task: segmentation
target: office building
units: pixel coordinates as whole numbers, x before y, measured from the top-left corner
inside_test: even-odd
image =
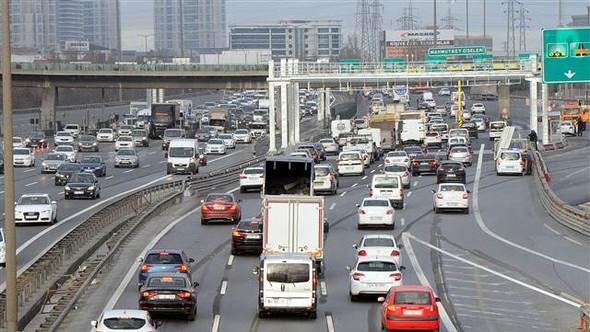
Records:
[[[581,27],[586,26],[586,27],[590,26],[590,7],[588,7],[587,12],[587,14],[577,15],[575,15],[571,16],[572,20],[568,25],[568,26],[575,27]]]
[[[83,18],[83,3],[79,0],[57,0],[55,5],[56,29],[56,40],[58,44],[58,48],[61,49],[64,47],[66,41],[76,40],[80,40],[84,39]]]
[[[204,50],[221,49],[226,48],[226,21],[225,0],[154,0],[154,37],[156,50],[164,55],[188,57]]]
[[[276,24],[236,25],[230,27],[230,49],[251,49],[270,50],[273,58],[277,59],[286,57],[312,61],[322,58],[339,58],[342,47],[342,22],[335,20],[287,20]]]
[[[454,45],[458,47],[467,46],[485,46],[488,53],[493,53],[493,39],[491,35],[470,35],[468,38],[464,35],[455,35]]]
[[[110,50],[118,50],[120,47],[121,29],[120,20],[120,5],[119,0],[83,0],[84,11],[83,19],[84,37],[90,44]]]
[[[18,49],[29,49],[43,51],[58,50],[57,35],[56,8],[57,0],[38,0],[34,1],[10,1],[11,30],[11,43],[13,48]]]

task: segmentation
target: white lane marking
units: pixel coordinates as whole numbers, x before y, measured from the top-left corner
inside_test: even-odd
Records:
[[[109,180],[113,178],[115,176],[110,175],[112,176],[105,177],[105,180]]]
[[[384,164],[379,164],[378,167],[382,167],[383,165]]]
[[[348,192],[345,191],[341,193],[340,196],[341,197],[342,197]]]
[[[584,247],[584,244],[574,239],[569,237],[570,236],[564,236],[564,238],[568,241],[573,243]]]
[[[60,195],[64,194],[64,191],[62,191],[57,194]]]
[[[40,183],[38,182],[31,182],[33,183],[25,184],[25,187],[33,186],[34,185]]]
[[[407,193],[407,197],[410,197],[412,195],[412,191],[410,191]]]
[[[129,173],[134,171],[136,169],[129,169],[131,170],[127,170],[122,173]]]
[[[35,171],[34,167],[33,169],[29,169],[22,172],[26,173]]]
[[[158,163],[162,164],[168,162],[166,161],[168,160],[163,160]]]
[[[214,318],[212,326],[212,332],[217,332],[219,331],[220,321],[220,315],[218,314],[217,313],[214,317]]]
[[[574,172],[570,173],[564,177],[566,178],[566,179],[581,173],[586,172],[590,172],[590,166],[586,166],[581,169]]]
[[[557,235],[561,235],[561,233],[560,233],[546,224],[544,224],[544,227],[553,233]]]
[[[120,197],[149,186],[164,179],[171,177],[170,174],[156,179],[147,183],[103,200],[76,213],[60,221],[61,222],[46,228],[27,241],[17,248],[17,255],[27,248],[33,243],[43,236],[57,227],[61,226],[65,223],[97,207],[114,200]],[[52,243],[44,249],[34,258],[21,267],[17,272],[19,276],[44,254],[48,248],[52,247],[66,235],[65,233],[59,237]],[[0,292],[4,291],[6,287],[6,283],[4,281],[0,286]]]
[[[483,160],[483,153],[485,144],[482,144],[480,148],[476,172],[473,187],[473,198],[472,202],[475,218],[477,223],[482,230],[483,231],[490,236],[513,247],[548,260],[554,262],[588,273],[590,273],[590,269],[565,261],[543,254],[508,240],[491,231],[485,224],[481,215],[478,201],[479,185]]]
[[[580,303],[573,301],[561,296],[552,293],[537,287],[531,284],[526,283],[502,273],[479,264],[458,256],[422,240],[407,232],[403,232],[402,237],[407,252],[412,251],[411,245],[408,239],[409,238],[431,249],[474,267],[475,268],[488,272],[508,281],[512,282],[529,289],[575,307],[580,308]]]
[[[220,291],[220,295],[224,295],[226,294],[227,286],[228,284],[226,280],[223,280],[221,286]]]
[[[222,160],[231,156],[239,153],[243,151],[247,151],[245,150],[239,150],[237,151],[236,151],[232,153],[224,155],[218,158],[216,158],[210,161],[217,161]]]
[[[408,239],[408,232],[402,232],[402,240],[404,244],[404,248],[409,258],[415,272],[421,284],[432,288],[421,267],[414,252],[410,242]],[[452,322],[445,308],[441,302],[438,302],[437,305],[439,309],[440,316],[443,324],[446,328],[448,332],[456,332],[458,331]]]
[[[401,226],[405,226],[405,218],[402,217],[400,220],[401,224]]]
[[[117,303],[133,277],[137,274],[140,263],[136,261],[131,265],[129,270],[105,306],[104,310],[112,310]],[[170,222],[167,226],[154,236],[150,242],[144,247],[139,257],[145,257],[146,253],[152,248],[165,236],[178,224],[183,221],[192,214],[200,210],[200,206],[189,211],[183,215]],[[227,192],[231,193],[237,191],[241,187],[236,187]],[[233,263],[233,255],[229,257]],[[230,261],[228,261],[229,266]]]
[[[351,186],[354,187],[355,187],[359,184],[357,183],[355,183]]]
[[[326,315],[326,323],[328,332],[335,332],[335,329],[332,315]]]
[[[333,210],[335,208],[336,204],[335,202],[330,205],[329,210]]]
[[[414,181],[413,186],[417,186],[419,182],[420,181]]]
[[[375,173],[376,170],[371,170],[370,174],[371,172],[371,174]]]
[[[153,155],[157,153],[156,151],[153,151],[148,153],[149,155]]]
[[[147,165],[145,165],[141,168],[148,168],[152,166],[149,164]]]
[[[227,266],[231,266],[233,265],[233,261],[235,256],[234,255],[230,255],[227,262]]]
[[[366,175],[361,178],[363,180],[367,179],[368,175],[367,177]]]
[[[327,296],[327,287],[325,281],[321,281],[320,285],[321,295],[323,296]]]

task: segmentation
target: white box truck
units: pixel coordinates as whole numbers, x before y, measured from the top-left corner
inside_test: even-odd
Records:
[[[167,153],[167,174],[195,174],[199,172],[199,147],[197,139],[177,139],[170,140]]]
[[[342,120],[332,120],[331,123],[331,136],[336,139],[337,138],[342,134],[352,132],[352,124],[350,120],[344,119]]]

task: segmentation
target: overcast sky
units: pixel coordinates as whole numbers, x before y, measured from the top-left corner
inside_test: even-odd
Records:
[[[240,24],[272,23],[284,19],[337,19],[343,21],[344,33],[354,32],[356,0],[226,0],[228,25]],[[153,0],[120,0],[122,9],[121,18],[122,23],[123,45],[124,49],[144,49],[144,40],[137,34],[153,34]],[[541,28],[557,27],[558,21],[558,0],[520,0],[528,11],[528,15],[531,19],[528,23],[530,27],[527,31],[527,45],[529,50],[535,51],[539,49]],[[487,33],[494,35],[494,53],[502,53],[504,43],[506,39],[506,20],[505,7],[500,4],[506,0],[487,0]],[[396,21],[402,14],[402,10],[411,1],[405,0],[382,0],[384,5],[383,24],[385,30],[398,28]],[[453,8],[452,13],[460,21],[456,24],[462,29],[456,34],[464,34],[465,26],[465,0],[438,0],[438,18],[448,15],[449,2]],[[483,0],[467,0],[469,4],[469,27],[470,35],[483,33]],[[432,25],[433,7],[433,0],[412,0],[419,26]],[[571,22],[571,15],[586,14],[586,9],[590,4],[590,0],[562,0],[563,8],[562,20],[564,24]],[[153,46],[153,38],[149,37],[148,48]]]

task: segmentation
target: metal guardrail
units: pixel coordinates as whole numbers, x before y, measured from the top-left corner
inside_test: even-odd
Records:
[[[132,73],[139,76],[141,72],[237,72],[251,72],[254,74],[262,74],[266,76],[268,72],[268,65],[214,65],[192,64],[90,64],[50,63],[46,64],[24,63],[12,63],[13,74],[37,72],[42,73],[80,73],[91,74],[94,72],[109,72]]]
[[[549,186],[551,179],[550,174],[542,157],[538,151],[534,151],[533,155],[535,162],[535,180],[537,189],[541,202],[546,210],[556,221],[565,226],[586,236],[590,236],[590,212],[584,210],[570,205],[565,202],[558,197]]]

